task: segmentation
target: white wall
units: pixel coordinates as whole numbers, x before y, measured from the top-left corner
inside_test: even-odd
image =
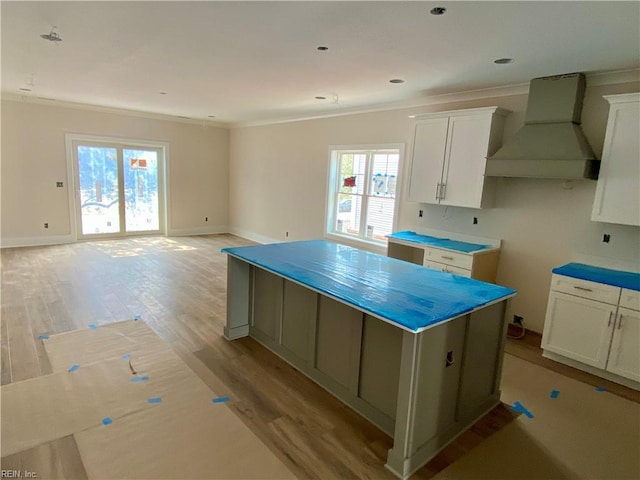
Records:
[[[75,239],[69,220],[74,213],[69,211],[65,134],[70,133],[131,138],[167,142],[169,146],[169,213],[170,223],[167,227],[170,234],[184,234],[226,231],[228,223],[228,175],[229,137],[227,128],[203,127],[199,125],[25,102],[3,100],[1,114],[1,238],[3,246],[53,243]],[[56,188],[56,181],[64,181],[64,188]],[[42,228],[44,221],[49,223],[49,229]]]
[[[511,137],[523,124],[527,95],[518,95],[442,105],[255,127],[232,129],[230,137],[230,223],[233,231],[259,241],[277,241],[319,238],[323,236],[329,145],[405,143],[404,176],[398,215],[399,229],[423,227],[501,239],[503,243],[497,282],[517,289],[519,293],[511,302],[509,315],[523,315],[527,328],[542,332],[552,267],[576,260],[615,266],[640,266],[640,236],[638,227],[603,224],[589,221],[596,182],[588,180],[575,181],[566,186],[562,181],[531,179],[498,179],[495,209],[479,210],[416,204],[406,201],[406,186],[414,123],[407,115],[427,112],[497,105],[512,111],[506,122],[504,139]],[[606,124],[608,105],[601,95],[639,91],[640,84],[634,83],[587,88],[582,118],[584,131],[599,159],[601,154]],[[604,232],[611,234],[611,242],[604,245],[601,241]],[[479,224],[472,225],[473,216],[479,217]],[[424,210],[424,218],[418,218],[419,209]]]

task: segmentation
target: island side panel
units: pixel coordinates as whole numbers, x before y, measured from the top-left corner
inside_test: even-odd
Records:
[[[317,293],[303,286],[284,280],[284,290],[281,343],[284,348],[294,357],[311,366],[315,357],[315,335],[318,297]]]
[[[320,296],[319,305],[316,344],[316,360],[315,367],[320,371],[350,391],[353,395],[357,395],[359,374],[363,316],[363,312],[324,296]]]
[[[249,324],[251,313],[251,300],[252,296],[251,287],[252,282],[251,277],[252,267],[246,262],[229,255],[227,258],[227,322],[224,328],[224,337],[229,340],[243,337],[249,335]]]
[[[401,478],[407,478],[492,408],[499,403],[499,381],[504,350],[506,300],[416,334],[404,333],[394,445],[388,455],[386,467]]]
[[[385,414],[392,419],[395,419],[396,414],[402,343],[402,330],[395,326],[366,314],[363,329],[360,374],[359,397]]]
[[[253,336],[255,330],[261,335],[265,336],[276,344],[280,344],[284,280],[281,276],[276,275],[259,268],[255,268],[253,274],[253,317],[250,327],[250,331]]]
[[[470,314],[465,341],[465,354],[462,369],[461,383],[456,418],[462,422],[467,422],[476,418],[494,406],[500,400],[500,382],[501,370],[507,326],[505,311],[507,302],[501,302]]]

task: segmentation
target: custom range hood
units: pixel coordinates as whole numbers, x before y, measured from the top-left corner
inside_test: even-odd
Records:
[[[589,178],[596,179],[598,175],[599,164],[579,125],[585,88],[585,78],[582,72],[534,79],[530,83],[525,124],[516,135],[494,154],[487,159],[485,176],[575,179]]]

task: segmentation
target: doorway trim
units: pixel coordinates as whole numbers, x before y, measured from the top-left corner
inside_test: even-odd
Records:
[[[166,236],[170,226],[169,191],[169,143],[167,142],[125,137],[119,137],[85,134],[66,133],[65,138],[68,194],[70,234],[74,241],[86,241],[92,239],[79,235],[79,222],[77,206],[78,192],[78,167],[75,160],[74,147],[74,142],[92,142],[126,148],[131,147],[143,147],[159,149],[163,156],[159,171],[161,178],[159,182],[163,191],[159,197],[160,205],[160,234]],[[95,240],[111,238],[118,238],[145,235],[145,232],[133,233],[119,235],[95,237]]]

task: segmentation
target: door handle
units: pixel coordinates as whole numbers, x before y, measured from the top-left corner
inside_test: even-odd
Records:
[[[610,328],[611,324],[613,313],[611,310],[610,313],[608,321],[608,328],[609,326]]]
[[[617,329],[620,330],[622,325],[622,318],[623,316],[621,312],[619,315],[618,321],[618,325]]]
[[[441,254],[441,258],[447,260],[453,261],[454,259],[453,257],[449,256],[442,256]]]

